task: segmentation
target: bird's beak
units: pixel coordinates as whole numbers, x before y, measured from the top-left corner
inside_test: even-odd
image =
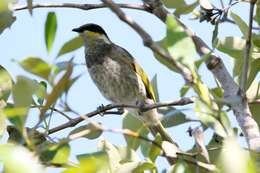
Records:
[[[75,28],[73,29],[72,30],[72,31],[80,33],[81,31],[81,29],[79,28]]]

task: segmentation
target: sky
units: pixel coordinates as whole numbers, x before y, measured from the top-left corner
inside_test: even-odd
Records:
[[[82,48],[72,53],[67,54],[56,60],[56,55],[63,44],[67,41],[76,36],[72,29],[86,23],[97,23],[103,27],[112,41],[125,48],[136,58],[148,75],[150,79],[157,73],[160,99],[164,101],[180,99],[179,92],[180,88],[183,86],[184,82],[181,76],[169,70],[155,59],[151,50],[143,46],[141,38],[127,25],[123,23],[108,9],[100,9],[88,11],[84,11],[75,9],[35,9],[32,16],[25,10],[13,13],[17,18],[10,29],[6,29],[0,36],[0,45],[1,51],[0,64],[8,69],[14,79],[19,75],[23,75],[35,78],[35,76],[31,75],[23,70],[15,61],[24,60],[26,57],[33,56],[39,57],[50,63],[68,60],[74,55],[76,62],[84,63],[84,52]],[[105,100],[91,80],[84,66],[78,66],[75,70],[75,75],[83,72],[83,75],[72,88],[69,95],[69,103],[74,109],[83,114],[94,110],[102,104],[108,104],[109,102]],[[159,19],[147,13],[134,10],[123,10],[146,30],[152,37],[157,42],[165,36],[165,26]],[[117,145],[125,145],[122,135],[109,133],[105,133],[97,140],[91,140],[81,139],[71,142],[72,154],[74,155],[96,151],[96,144],[101,139],[105,139]],[[47,53],[44,40],[44,25],[47,14],[50,10],[56,12],[58,23],[58,28],[51,54]],[[179,144],[183,150],[189,149],[193,144],[193,139],[189,137],[186,131],[189,126],[196,127],[196,123],[183,125],[169,129],[170,133]],[[211,43],[211,35],[214,27],[207,23],[198,23],[198,21],[190,20],[190,16],[180,19],[201,37],[206,43]],[[115,128],[120,128],[122,119],[120,116],[111,115],[102,117],[97,116],[92,119],[101,123],[106,127]],[[221,24],[219,32],[221,37],[233,35],[242,36],[237,27],[231,24]],[[204,64],[199,71],[202,76],[202,80],[210,87],[215,86],[215,82],[211,73],[206,68]],[[248,9],[246,4],[238,4],[233,10],[239,14],[245,14]],[[185,107],[179,107],[189,116],[195,116],[191,107],[187,106]],[[232,66],[232,60],[224,55],[220,54],[225,63],[230,70]],[[66,120],[60,116],[56,116],[52,125],[53,127],[60,124]],[[33,112],[30,113],[28,126],[33,125],[37,120]],[[64,136],[69,132],[69,130],[65,130],[51,136],[53,137]],[[159,163],[163,167],[167,167],[166,161],[160,158]],[[34,2],[64,2],[60,0],[43,1],[34,0]],[[75,0],[70,2],[83,3],[87,1]],[[131,4],[141,2],[137,0],[130,0]],[[49,172],[54,173],[59,171],[55,169],[50,169]],[[205,136],[211,135],[211,131],[206,131]],[[101,2],[92,0],[86,2],[91,3]],[[243,15],[243,19],[247,19],[247,15]],[[189,92],[189,97],[195,93]],[[19,1],[23,5],[26,1]],[[117,2],[127,2],[122,0]],[[72,160],[76,159],[72,157]]]

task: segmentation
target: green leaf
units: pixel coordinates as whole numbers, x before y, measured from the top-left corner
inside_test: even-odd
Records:
[[[9,104],[5,107],[4,112],[5,115],[11,123],[21,132],[22,132],[26,118],[26,116],[28,112],[28,108],[20,107],[14,107],[14,105],[10,104]]]
[[[233,134],[233,131],[230,120],[229,119],[226,112],[220,112],[219,117],[219,121],[220,121],[222,125],[229,134]]]
[[[191,87],[185,84],[181,89],[180,92],[180,97],[184,97],[189,90],[190,88]]]
[[[238,76],[240,74],[242,66],[243,60],[243,53],[245,48],[246,42],[247,41],[238,37],[227,37],[223,40],[219,40],[217,39],[216,47],[218,50],[223,52],[234,58],[235,63],[235,67],[233,69],[233,74],[234,76]]]
[[[147,134],[150,132],[148,130],[142,122],[135,117],[129,113],[124,117],[123,122],[123,129],[128,129],[138,133],[140,135],[144,137],[148,135]],[[137,138],[132,137],[127,135],[124,135],[126,141],[128,146],[135,150],[140,146],[141,140]]]
[[[70,146],[67,144],[57,147],[59,148],[56,153],[51,162],[55,164],[60,164],[67,163],[69,159],[70,151]]]
[[[0,65],[0,102],[3,99],[5,101],[7,100],[11,92],[12,86],[12,80],[11,76],[8,72],[4,67]]]
[[[237,58],[241,58],[241,60],[243,56],[243,52],[245,48],[246,42],[247,41],[239,37],[226,37],[222,40],[217,39],[216,47],[218,50],[223,52],[231,56],[232,57]]]
[[[176,9],[174,13],[176,17],[177,16],[181,16],[179,15],[187,14],[193,11],[198,4],[198,3],[196,0],[195,2],[191,4],[188,4],[184,1],[186,0],[173,0],[175,1],[169,0],[162,0],[163,4],[168,8],[172,8]]]
[[[240,147],[238,143],[235,138],[228,138],[224,141],[224,145],[222,149],[220,158],[219,159],[219,163],[220,172],[225,173],[229,173],[233,172],[240,173],[255,173],[259,172],[255,164],[247,151]]]
[[[118,152],[120,155],[121,160],[120,161],[121,164],[129,162],[140,161],[140,159],[137,154],[134,150],[128,147],[124,147],[118,146],[120,147],[117,147]]]
[[[255,79],[247,90],[246,93],[246,97],[247,95],[248,100],[252,101],[255,100],[260,99],[260,84],[258,79]]]
[[[174,11],[174,15],[177,16],[178,16],[191,13],[198,5],[198,2],[197,1],[193,2],[195,3],[187,4],[178,8]]]
[[[193,71],[195,69],[193,57],[196,55],[196,50],[192,40],[187,34],[184,30],[183,28],[177,21],[173,15],[168,15],[166,20],[167,30],[166,43],[166,47],[169,52],[174,59],[180,63],[184,65]]]
[[[11,143],[15,143],[23,145],[25,144],[25,142],[24,138],[22,134],[16,126],[10,126],[10,124],[7,128],[8,136],[9,134],[8,142]]]
[[[216,47],[216,41],[217,43],[216,39],[217,41],[218,31],[218,22],[215,26],[212,37],[212,42],[213,48]]]
[[[39,105],[43,105],[44,100],[47,92],[47,83],[44,81],[40,81],[39,86],[40,89],[41,87],[44,93],[44,96],[40,94],[38,96],[37,102]]]
[[[249,29],[246,23],[246,22],[243,21],[240,16],[232,12],[230,14],[232,19],[234,20],[237,25],[244,36],[246,38],[247,38],[248,30]]]
[[[259,27],[260,27],[260,6],[258,5],[257,5],[255,17],[254,19],[255,19]],[[259,1],[258,0],[258,2],[259,2]]]
[[[24,70],[31,73],[43,78],[44,79],[48,80],[50,74],[52,69],[51,65],[46,62],[43,60],[37,57],[29,57],[25,59],[19,62],[19,63]]]
[[[155,58],[162,64],[164,65],[168,68],[174,72],[178,73],[177,72],[177,70],[174,65],[171,64],[173,63],[167,63],[169,62],[165,61],[165,58],[164,58],[160,55],[156,53],[154,53]],[[157,42],[157,44],[161,45],[159,46],[165,49],[167,49],[167,47],[166,38],[165,38]]]
[[[222,88],[220,87],[217,87],[210,89],[210,94],[213,96],[214,100],[223,100],[223,96],[224,92]],[[215,103],[219,106],[218,107],[220,111],[221,109],[225,104],[224,102],[220,101],[221,102],[217,102]]]
[[[209,52],[209,53],[203,56],[198,60],[195,61],[195,65],[197,69],[199,69],[202,63],[208,60],[212,53],[213,52]]]
[[[31,153],[29,150],[24,147],[12,144],[4,144],[0,145],[0,159],[3,164],[5,173],[43,173],[45,172],[45,168],[42,166],[38,160],[38,159],[35,154]]]
[[[5,132],[7,127],[6,122],[6,114],[5,116],[4,111],[1,107],[0,105],[0,140],[2,138]]]
[[[151,84],[155,95],[156,101],[157,102],[161,101],[160,100],[159,98],[158,87],[157,75],[155,74],[151,81]]]
[[[49,162],[53,164],[63,164],[68,162],[69,160],[70,150],[70,146],[67,144],[61,143],[59,144],[52,144],[48,147],[46,147],[46,150],[41,153],[40,154],[41,160],[45,162]]]
[[[102,133],[102,130],[101,130],[95,125],[91,123],[88,123],[90,124],[79,126],[81,127],[78,127],[71,131],[69,135],[74,135],[80,133],[84,134],[84,135],[80,137],[84,137],[90,139],[95,139],[99,137]]]
[[[257,122],[258,126],[260,126],[260,115],[259,117],[260,112],[260,108],[259,103],[253,103],[249,104],[249,107],[255,121]]]
[[[67,53],[74,51],[84,45],[82,44],[84,43],[81,37],[77,36],[79,37],[76,37],[72,39],[65,43],[59,51],[58,55],[56,56],[58,57]]]
[[[257,46],[255,47],[260,48],[260,35],[258,34],[253,33],[252,38],[252,39],[254,46]]]
[[[161,121],[164,127],[166,127],[166,128],[175,126],[183,124],[191,121],[186,115],[179,110],[175,109],[177,108],[170,107],[166,109],[159,109],[159,113],[163,114],[164,115],[162,120]]]
[[[50,53],[53,43],[53,42],[55,38],[57,27],[57,20],[55,12],[49,12],[47,16],[47,18],[45,24],[45,42],[48,52],[49,53]]]
[[[114,145],[109,142],[105,140],[103,140],[98,143],[98,149],[101,151],[106,153],[109,163],[109,165],[111,169],[112,172],[115,172],[116,168],[120,165],[121,157],[121,156],[118,150]]]
[[[166,7],[169,8],[178,8],[187,4],[185,2],[184,0],[174,0],[176,1],[168,0],[161,0]]]
[[[259,73],[260,69],[260,58],[257,59],[253,60],[252,60],[250,64],[250,68],[249,71],[250,69],[249,75],[247,81],[247,87],[248,89],[254,80],[257,74]]]
[[[32,10],[33,8],[32,7],[33,3],[32,5],[32,0],[27,0],[27,6],[30,14],[32,15]]]
[[[207,126],[212,128],[217,134],[223,137],[226,137],[227,135],[225,130],[219,121],[215,118],[217,113],[218,112],[213,111],[208,105],[198,99],[195,99],[195,111],[197,116],[202,123]]]
[[[19,76],[18,75],[16,84],[13,87],[13,95],[14,105],[9,105],[4,109],[4,113],[13,124],[20,130],[22,130],[25,122],[26,116],[28,113],[30,106],[31,105],[33,100],[32,97],[34,93],[38,90],[38,86],[36,81],[30,79],[23,76]]]
[[[83,173],[91,173],[104,172],[108,172],[109,170],[108,156],[107,156],[106,152],[100,151],[102,152],[98,152],[87,154],[78,155],[77,157],[80,163],[80,171],[76,172]],[[77,173],[75,172],[70,172],[73,173]],[[67,173],[69,172],[65,172],[63,173]]]
[[[153,162],[155,162],[156,158],[161,154],[161,149],[157,146],[153,144],[151,144],[151,147],[149,153],[149,159]],[[160,135],[158,133],[155,138],[154,142],[160,145],[162,144],[162,140]]]
[[[199,79],[201,78],[198,78],[193,88],[198,95],[202,101],[210,107],[212,106],[212,102],[209,90],[207,86]]]
[[[32,101],[32,96],[35,92],[37,90],[37,86],[36,82],[30,79],[23,76],[18,76],[17,79],[17,81],[13,88],[13,96],[14,102],[16,107],[28,108],[31,105]]]
[[[11,10],[12,8],[12,3],[8,0],[1,0],[0,3],[0,35],[8,26],[9,28],[16,19],[17,18],[13,16],[13,11]]]
[[[56,101],[59,97],[67,88],[70,83],[70,80],[69,80],[73,70],[73,68],[71,64],[69,64],[66,72],[53,88],[50,94],[47,96],[46,103],[42,108],[40,113],[40,117],[43,118],[44,118],[46,112],[52,104],[56,102]]]
[[[177,161],[177,162],[174,166],[172,170],[166,173],[190,173],[192,172],[191,169],[187,163],[181,160],[179,161]]]
[[[128,162],[130,163],[126,163],[121,165],[120,166],[115,172],[116,173],[140,173],[144,172],[148,170],[152,171],[152,170],[156,169],[156,167],[153,163],[149,162]]]

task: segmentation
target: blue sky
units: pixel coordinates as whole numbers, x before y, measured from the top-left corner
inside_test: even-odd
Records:
[[[161,100],[175,100],[179,98],[179,91],[184,82],[180,75],[172,72],[162,65],[154,58],[152,53],[148,48],[144,47],[140,38],[132,29],[122,22],[108,9],[102,9],[87,11],[83,11],[75,9],[35,9],[31,17],[27,10],[16,12],[14,14],[17,18],[11,28],[6,30],[1,34],[0,39],[1,54],[0,63],[9,70],[14,79],[18,75],[33,76],[27,73],[16,64],[12,59],[21,60],[29,56],[36,56],[41,58],[50,63],[67,60],[74,56],[77,62],[84,63],[84,53],[82,48],[75,52],[63,56],[56,60],[55,58],[63,43],[76,36],[70,29],[86,23],[96,23],[102,26],[106,31],[112,41],[128,50],[138,61],[147,73],[150,79],[156,74],[158,75],[159,96]],[[110,103],[103,98],[91,80],[84,66],[80,66],[75,71],[75,75],[84,72],[84,74],[80,79],[72,88],[69,95],[69,103],[74,109],[83,114],[92,111],[102,104]],[[161,40],[165,35],[165,27],[163,23],[155,17],[147,13],[133,10],[123,10],[135,20],[152,36],[154,40]],[[47,54],[44,39],[44,24],[48,11],[55,11],[58,19],[58,28],[56,38],[50,55]],[[211,43],[211,34],[214,27],[209,24],[191,20],[187,16],[181,19],[204,39],[207,43]],[[193,139],[189,137],[186,132],[187,128],[190,124],[172,128],[169,131],[177,142],[178,141],[182,149],[187,149],[193,145]],[[71,143],[73,154],[78,154],[95,151],[97,140],[90,141],[85,139],[79,139]],[[122,117],[112,115],[103,117],[97,116],[93,119],[102,123],[107,127],[121,127]],[[224,24],[220,26],[220,37],[231,35],[241,35],[236,25]],[[199,71],[202,75],[203,81],[210,87],[215,86],[214,79],[210,72],[206,70],[205,65]],[[125,143],[121,135],[106,133],[101,137],[106,139],[117,145],[124,145]],[[243,14],[249,8],[244,4],[239,5],[233,10],[239,14]],[[53,126],[58,125],[66,120],[57,115]],[[184,107],[186,113],[190,116],[194,116],[191,107]],[[28,125],[35,124],[36,118],[31,113]],[[231,59],[222,56],[226,65],[231,68]],[[63,135],[69,130],[65,130],[53,135],[53,137]],[[40,1],[34,0],[34,2],[64,2],[60,0]],[[167,166],[165,161],[161,160],[158,162]],[[131,0],[130,3],[141,2],[136,0]],[[84,3],[85,1],[78,1],[74,0],[69,2],[79,2]],[[101,1],[87,1],[89,3],[95,3]],[[49,172],[58,172],[54,168]],[[21,5],[26,1],[19,1]],[[208,131],[205,135],[211,135]],[[117,2],[127,2],[122,0]],[[192,91],[188,94],[193,95]],[[248,16],[242,16],[244,19]],[[216,0],[211,2],[217,2]]]

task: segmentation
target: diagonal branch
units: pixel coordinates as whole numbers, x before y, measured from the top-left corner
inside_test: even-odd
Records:
[[[224,97],[240,97],[241,101],[235,105],[231,105],[233,111],[236,116],[238,122],[245,135],[248,144],[250,149],[256,150],[260,150],[260,137],[259,128],[256,122],[252,117],[247,101],[244,101],[244,96],[240,90],[239,86],[237,85],[225,66],[223,62],[218,55],[214,54],[212,49],[210,49],[206,43],[184,24],[177,18],[176,18],[183,27],[188,35],[192,38],[194,43],[196,47],[197,53],[201,56],[207,55],[211,53],[210,57],[206,62],[207,68],[211,71],[215,78],[219,81],[221,85],[224,90]],[[153,14],[157,17],[163,22],[165,22],[167,15],[171,13],[165,8],[160,0],[143,0],[146,4],[117,4],[122,8],[126,8],[140,10],[148,12]],[[84,10],[88,10],[107,7],[107,6],[103,4],[84,4],[62,3],[35,3],[31,8],[72,8]],[[19,6],[16,5],[12,8],[16,11],[23,10],[29,8],[25,5]],[[169,63],[173,63],[169,58]],[[76,125],[79,122],[75,121]],[[232,2],[232,0],[229,1]]]
[[[211,53],[210,57],[206,62],[207,68],[211,71],[215,78],[219,81],[221,85],[224,90],[224,97],[228,97],[232,99],[234,97],[239,97],[240,99],[239,103],[234,103],[231,107],[241,128],[245,135],[248,145],[250,149],[260,151],[260,135],[259,128],[256,122],[252,117],[252,114],[250,110],[247,102],[244,98],[244,94],[240,90],[239,86],[237,85],[225,66],[223,62],[219,56],[213,53],[213,50],[209,48],[207,44],[191,30],[177,18],[176,18],[183,27],[187,34],[192,38],[194,43],[196,47],[197,53],[201,56],[207,55]],[[165,8],[160,0],[142,0],[149,5],[152,10],[152,13],[164,22],[165,22],[167,15],[171,13]]]
[[[164,60],[170,64],[172,64],[188,83],[191,84],[193,83],[193,79],[191,71],[186,67],[174,60],[170,54],[159,46],[158,44],[154,42],[149,34],[138,24],[131,18],[124,13],[117,4],[110,0],[102,0],[102,2],[104,2],[121,20],[131,26],[139,35],[142,39],[145,46],[150,48],[153,52],[157,53],[164,58]]]

